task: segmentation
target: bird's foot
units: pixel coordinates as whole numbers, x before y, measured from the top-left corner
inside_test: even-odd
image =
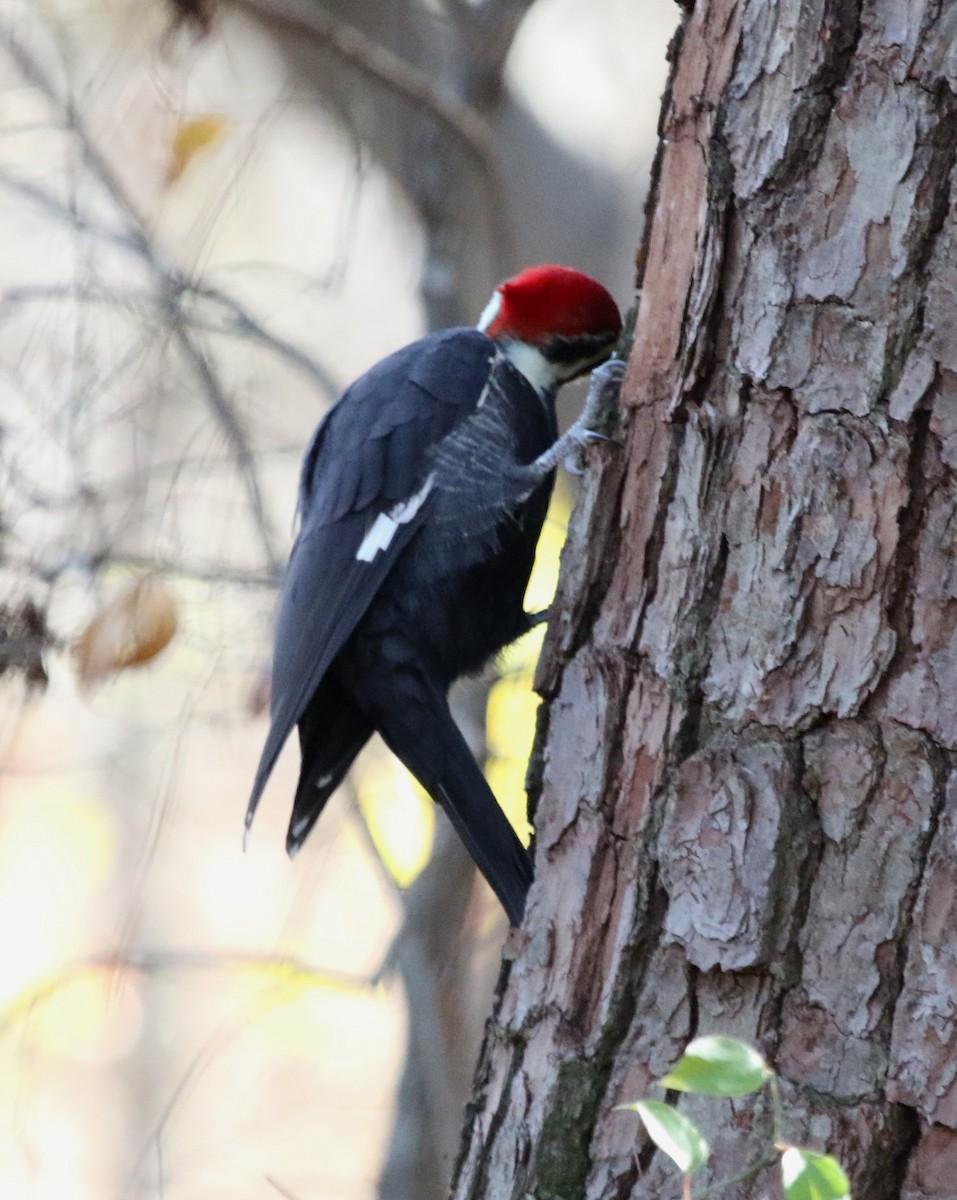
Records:
[[[618,359],[611,359],[599,366],[592,372],[583,410],[578,418],[553,445],[532,464],[537,476],[541,479],[563,461],[573,474],[581,474],[583,469],[579,462],[579,453],[584,447],[597,441],[614,441],[610,437],[595,428],[614,403],[624,374],[625,363]]]
[[[567,473],[576,477],[581,476],[585,473],[586,465],[584,459],[583,450],[588,446],[597,442],[603,442],[614,443],[615,439],[607,435],[585,428],[577,431],[574,443],[563,459],[562,464]],[[570,434],[575,427],[571,426],[568,432]]]
[[[550,608],[549,608],[525,614],[528,630],[532,630],[540,625],[548,622],[551,612]]]

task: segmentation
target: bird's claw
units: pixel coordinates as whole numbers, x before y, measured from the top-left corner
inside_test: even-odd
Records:
[[[593,428],[603,412],[613,404],[625,372],[625,362],[620,359],[609,359],[594,369],[590,377],[588,390],[582,413],[575,425],[599,438],[603,436]]]
[[[591,374],[588,391],[582,413],[564,435],[567,452],[563,460],[565,468],[573,475],[580,475],[584,473],[581,451],[587,446],[596,442],[614,442],[613,438],[592,428],[609,404],[611,391],[617,392],[624,374],[625,364],[621,359],[610,359],[596,368]]]
[[[591,374],[591,387],[596,385],[602,389],[613,386],[619,387],[624,377],[627,363],[622,358],[612,357],[595,367]]]
[[[587,428],[577,429],[572,428],[569,432],[574,435],[569,438],[570,448],[563,461],[563,466],[568,473],[574,476],[582,476],[585,472],[585,467],[583,451],[588,446],[597,442],[610,442],[614,440],[608,436]]]

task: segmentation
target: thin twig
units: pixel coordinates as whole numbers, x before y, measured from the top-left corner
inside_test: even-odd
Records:
[[[282,571],[284,559],[278,549],[278,540],[273,525],[266,512],[253,455],[247,438],[208,358],[184,322],[173,319],[172,323],[174,336],[187,360],[191,365],[200,380],[232,450],[247,494],[247,501],[258,529],[263,550],[271,573],[278,576]]]
[[[160,305],[172,329],[176,341],[197,378],[233,453],[271,575],[278,575],[282,565],[275,532],[266,512],[255,463],[249,442],[211,362],[187,326],[182,304],[183,295],[193,294],[228,310],[239,332],[254,336],[310,373],[329,395],[336,387],[326,372],[306,355],[269,332],[236,302],[216,289],[192,282],[162,261],[147,233],[145,221],[113,171],[94,143],[71,101],[62,97],[46,73],[26,51],[8,26],[0,24],[0,42],[28,82],[40,90],[53,106],[63,109],[66,124],[82,149],[85,166],[112,199],[127,227],[125,235],[90,225],[85,218],[47,192],[23,181],[0,179],[76,226],[100,234],[137,253],[157,279]]]
[[[66,302],[79,299],[86,303],[98,303],[119,307],[130,307],[136,304],[155,304],[155,297],[148,291],[118,291],[105,289],[95,284],[72,284],[53,284],[23,285],[7,289],[0,296],[0,318],[4,316],[4,311],[31,304],[39,304],[58,301]]]
[[[153,571],[171,579],[177,578],[203,583],[229,584],[266,589],[275,589],[280,581],[280,574],[223,567],[219,565],[198,563],[193,564],[143,555],[124,554],[120,555],[110,552],[96,555],[93,561],[98,566],[106,564],[138,570]]]
[[[67,128],[76,139],[82,151],[85,164],[110,197],[127,224],[127,233],[134,246],[152,259],[154,252],[145,231],[145,223],[125,189],[97,148],[81,120],[70,98],[61,96],[51,79],[18,40],[9,26],[0,25],[0,41],[25,80],[40,91],[51,103],[63,111]]]
[[[290,13],[287,5],[278,5],[272,0],[228,0],[233,6],[298,37],[306,36],[325,46],[362,73],[376,80],[434,117],[452,133],[479,163],[494,188],[502,190],[489,126],[475,110],[451,93],[439,91],[429,76],[355,27],[336,18],[314,5],[300,13]]]
[[[227,310],[232,319],[232,324],[223,326],[220,332],[253,338],[288,360],[308,374],[329,397],[335,396],[340,390],[339,385],[318,361],[291,343],[268,330],[261,324],[235,299],[219,289],[198,281],[187,281],[184,289],[192,296],[200,300],[205,300]]]
[[[189,315],[191,327],[218,334],[255,340],[308,375],[328,397],[333,398],[341,389],[339,384],[320,362],[292,343],[269,330],[238,301],[226,293],[201,281],[179,277],[172,279],[163,273],[167,299],[158,299],[155,293],[144,289],[120,291],[108,290],[96,285],[25,285],[8,289],[0,295],[0,322],[20,306],[51,301],[80,301],[123,308],[160,307],[165,315],[169,316],[170,296],[189,296],[201,307],[205,303],[227,311],[223,321],[207,318],[200,313]],[[54,209],[56,215],[69,220],[77,227],[101,237],[107,237],[110,231],[82,223],[83,219],[75,220],[74,213],[51,196],[45,195],[43,205]],[[127,241],[122,241],[124,248],[140,253]],[[0,171],[0,185],[8,182]],[[31,188],[34,199],[37,191]]]
[[[349,797],[348,812],[371,860],[386,889],[398,899],[401,905],[405,905],[407,891],[399,885],[387,864],[374,837],[365,813],[359,802],[358,791],[351,770],[341,785]],[[374,978],[378,980],[382,974],[382,966],[376,972]]]
[[[46,190],[26,180],[21,179],[4,171],[0,171],[0,186],[24,196],[40,208],[65,221],[80,231],[88,233],[102,240],[137,254],[138,248],[127,235],[100,224],[72,209],[68,205]]]

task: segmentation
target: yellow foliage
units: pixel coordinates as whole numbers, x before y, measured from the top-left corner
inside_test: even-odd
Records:
[[[531,833],[526,814],[525,776],[534,733],[539,700],[532,689],[533,676],[543,642],[544,630],[540,627],[504,651],[500,662],[501,677],[490,690],[487,707],[486,732],[489,755],[485,771],[491,786],[518,836],[527,846]],[[530,612],[544,609],[551,603],[557,584],[561,548],[564,542],[570,510],[569,496],[557,488],[537,549],[535,564],[526,594],[525,606]]]
[[[55,988],[51,987],[44,1003],[36,1007],[31,1017],[29,1032],[44,1049],[69,1057],[85,1060],[119,1059],[135,1044],[142,1028],[142,1003],[139,979],[104,968],[90,968],[67,977]]]
[[[228,122],[225,117],[215,114],[208,114],[185,119],[178,124],[173,135],[165,175],[165,183],[167,187],[178,181],[193,159],[199,154],[207,150],[220,140],[227,128]]]
[[[414,881],[428,860],[433,842],[435,817],[433,804],[404,768],[392,758],[374,758],[369,756],[357,773],[358,802],[379,854],[393,878],[400,887],[407,887]]]
[[[74,787],[52,780],[37,782],[23,799],[7,799],[0,824],[0,943],[4,948],[4,969],[0,981],[0,1007],[13,999],[28,981],[53,969],[76,937],[76,914],[88,896],[106,883],[114,863],[116,850],[114,829],[106,808],[93,797],[85,796]]]
[[[551,603],[557,585],[561,552],[566,536],[571,510],[571,499],[560,478],[553,495],[537,549],[534,567],[526,593],[526,608],[532,611],[544,609]]]

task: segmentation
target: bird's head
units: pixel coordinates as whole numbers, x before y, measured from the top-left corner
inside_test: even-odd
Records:
[[[527,268],[498,286],[479,320],[478,327],[499,344],[505,353],[538,390],[552,387],[583,374],[609,356],[621,332],[621,318],[615,301],[603,286],[579,271],[560,265],[542,265]]]

